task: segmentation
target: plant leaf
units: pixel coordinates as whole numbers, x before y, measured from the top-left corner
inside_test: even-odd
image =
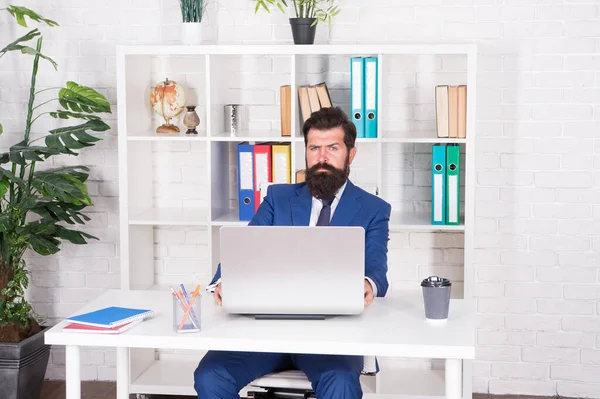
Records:
[[[258,11],[258,7],[261,6],[268,12],[270,13],[270,10],[264,2],[265,1],[259,0],[256,8],[255,12]]]
[[[53,219],[57,221],[63,221],[69,224],[83,224],[91,219],[86,215],[78,211],[84,208],[84,206],[78,206],[68,203],[56,201],[38,201],[35,207],[30,210],[46,219]]]
[[[25,214],[35,207],[37,203],[37,199],[36,196],[33,196],[29,194],[26,194],[15,206],[16,209],[20,211],[20,213],[24,215]]]
[[[59,237],[64,240],[67,240],[74,244],[87,244],[86,238],[90,239],[94,239],[98,240],[98,238],[81,231],[73,230],[68,229],[58,225],[55,227]]]
[[[13,182],[17,183],[20,187],[24,188],[26,185],[25,181],[20,178],[16,176],[9,170],[3,169],[5,168],[0,167],[0,178],[6,178],[9,182]]]
[[[54,118],[64,119],[75,118],[90,120],[97,120],[101,118],[97,116],[90,114],[86,114],[74,112],[60,110],[56,110],[58,111],[48,113]]]
[[[21,165],[25,166],[27,160],[32,161],[42,161],[52,155],[55,155],[59,153],[56,149],[38,146],[30,146],[25,144],[25,141],[21,141],[10,148],[9,152],[0,155],[0,164],[6,163],[5,159],[7,155],[9,161]]]
[[[11,5],[7,9],[10,14],[15,18],[18,24],[24,27],[27,27],[25,16],[26,16],[37,22],[45,22],[49,26],[58,26],[58,23],[52,20],[44,18],[40,15],[28,8],[19,6],[15,6]]]
[[[90,170],[87,166],[77,165],[75,166],[66,166],[55,168],[47,169],[43,172],[50,173],[67,173],[75,177],[83,183],[88,179],[88,173],[80,172],[83,171],[87,172]]]
[[[7,231],[10,224],[10,215],[7,211],[6,213],[0,213],[0,232],[4,232]]]
[[[72,111],[79,112],[85,112],[89,113],[98,112],[104,112],[111,113],[110,103],[106,99],[104,96],[93,89],[85,86],[81,86],[74,82],[70,81],[66,83],[66,88],[61,88],[58,95],[60,104],[67,110],[71,109]]]
[[[5,53],[9,51],[14,51],[18,50],[19,51],[21,50],[23,46],[18,44],[20,43],[29,41],[36,37],[41,35],[41,34],[38,29],[34,29],[29,32],[23,36],[10,43],[0,51],[0,53]]]
[[[48,235],[32,234],[29,238],[30,245],[34,251],[41,255],[45,256],[54,254],[60,251],[59,246],[60,242],[53,237]]]
[[[30,47],[24,46],[20,51],[24,54],[39,55],[41,59],[42,58],[50,62],[53,66],[55,70],[59,70],[57,64],[54,60],[49,57],[44,55],[36,50]]]
[[[0,179],[0,198],[3,198],[8,191],[10,184],[10,183],[7,177],[6,178],[5,176]]]
[[[3,128],[1,123],[0,126],[0,136],[3,132]]]
[[[51,134],[45,137],[45,142],[48,147],[56,150],[63,154],[78,155],[71,150],[81,149],[81,148],[93,146],[95,142],[102,140],[87,133],[86,130],[98,131],[105,131],[111,128],[106,123],[99,119],[93,119],[79,125],[59,128],[50,131]]]
[[[53,66],[56,71],[58,69],[57,64],[54,60],[40,53],[31,47],[18,44],[29,41],[36,37],[41,35],[38,29],[34,29],[25,35],[17,39],[9,44],[0,51],[0,56],[5,53],[9,51],[19,51],[24,54],[29,54],[34,55],[38,54],[42,58],[48,60]]]
[[[91,198],[89,197],[86,185],[70,174],[65,174],[53,172],[37,172],[31,182],[34,188],[43,195],[55,197],[60,201],[77,205],[92,205]]]

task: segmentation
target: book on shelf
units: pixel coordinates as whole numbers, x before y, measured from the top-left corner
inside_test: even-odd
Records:
[[[291,136],[291,85],[284,85],[280,87],[280,101],[281,123],[281,134],[283,137],[287,137]]]
[[[313,112],[315,112],[323,108],[328,108],[333,106],[329,91],[325,82],[321,82],[314,85],[303,85],[298,87],[298,94],[300,110],[300,117],[303,122],[307,120]]]
[[[153,311],[149,309],[145,309],[129,308],[116,306],[112,306],[94,311],[70,317],[66,319],[67,322],[85,325],[106,328],[117,327],[138,320],[142,320],[152,315]]]
[[[436,121],[437,136],[440,138],[466,138],[466,85],[437,85],[435,88],[435,99]]]

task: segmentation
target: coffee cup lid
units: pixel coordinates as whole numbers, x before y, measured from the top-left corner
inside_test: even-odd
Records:
[[[430,276],[422,280],[421,285],[423,287],[442,287],[451,286],[451,283],[449,279],[441,277],[435,276]]]

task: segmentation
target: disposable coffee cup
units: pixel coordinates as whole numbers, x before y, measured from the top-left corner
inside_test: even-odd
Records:
[[[426,320],[437,321],[444,321],[448,318],[451,288],[451,283],[448,279],[436,276],[431,276],[421,281],[421,285],[423,294],[425,313]]]

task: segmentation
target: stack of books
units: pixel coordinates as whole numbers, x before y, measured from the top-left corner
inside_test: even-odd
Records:
[[[467,89],[467,85],[439,85],[435,87],[435,98],[436,118],[437,134],[439,138],[466,138],[466,109],[467,101],[466,97]]]
[[[94,333],[107,334],[118,334],[127,330],[140,323],[146,318],[152,315],[154,311],[147,309],[139,309],[119,307],[114,306],[95,311],[74,316],[65,320],[70,323],[62,329],[66,332]]]

